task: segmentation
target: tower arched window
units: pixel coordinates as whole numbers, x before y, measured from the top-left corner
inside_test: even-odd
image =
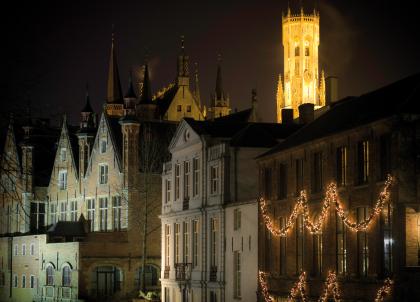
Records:
[[[69,287],[71,284],[71,268],[67,265],[63,267],[62,272],[62,286],[64,286]]]
[[[295,46],[295,56],[300,56],[300,47],[299,46]]]
[[[46,285],[54,285],[54,269],[52,265],[49,265],[46,269]]]
[[[309,46],[306,46],[305,49],[305,56],[309,56],[310,54]]]

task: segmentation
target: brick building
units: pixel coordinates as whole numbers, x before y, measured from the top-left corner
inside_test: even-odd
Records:
[[[420,243],[419,154],[420,112],[417,105],[419,99],[420,75],[417,74],[359,97],[349,97],[331,104],[323,109],[323,114],[314,119],[313,106],[301,105],[300,122],[305,121],[306,125],[277,146],[258,158],[261,194],[267,202],[268,220],[260,212],[259,235],[259,269],[267,274],[266,280],[269,293],[275,301],[285,301],[298,276],[303,271],[307,273],[307,295],[317,299],[321,294],[328,271],[336,271],[343,301],[374,301],[377,290],[381,287],[385,278],[389,277],[395,282],[390,301],[419,301],[420,293],[417,285],[420,278]],[[389,201],[378,215],[374,215],[371,223],[366,230],[354,231],[345,224],[332,205],[330,206],[320,231],[313,234],[309,231],[304,215],[300,212],[286,236],[278,236],[275,231],[284,230],[301,190],[305,190],[308,198],[308,215],[310,220],[316,222],[320,216],[327,185],[336,182],[340,202],[350,220],[359,223],[365,221],[373,210],[388,173],[394,178]],[[272,233],[268,228],[265,221],[273,221]],[[283,123],[297,122],[285,119]],[[265,300],[262,294],[260,300]]]

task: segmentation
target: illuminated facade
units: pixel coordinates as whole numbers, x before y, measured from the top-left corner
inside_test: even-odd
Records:
[[[285,108],[292,108],[294,117],[298,117],[299,113],[298,109],[299,105],[306,103],[314,104],[316,109],[325,105],[325,80],[323,72],[319,73],[318,58],[318,49],[320,41],[320,33],[319,22],[320,18],[319,13],[315,11],[311,14],[305,14],[302,8],[300,14],[292,14],[289,8],[287,15],[282,17],[282,39],[284,50],[284,69],[283,80],[279,77],[277,93],[277,122],[281,122],[281,110]]]

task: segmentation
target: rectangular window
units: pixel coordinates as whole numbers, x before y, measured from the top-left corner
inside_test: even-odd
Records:
[[[189,228],[189,224],[188,222],[184,222],[183,225],[183,247],[184,263],[190,263],[190,243]]]
[[[359,141],[357,148],[358,153],[357,151],[358,178],[358,184],[364,184],[368,182],[369,174],[369,142],[367,141],[361,141],[360,143]]]
[[[272,195],[272,173],[271,168],[264,168],[264,195],[266,199],[271,199]]]
[[[210,226],[211,234],[210,238],[211,240],[211,244],[210,249],[211,247],[210,263],[212,267],[217,267],[217,245],[218,235],[217,237],[218,231],[218,220],[215,218],[211,218],[210,221]]]
[[[347,147],[342,146],[342,147],[337,148],[336,153],[337,159],[336,164],[337,171],[336,169],[336,174],[337,186],[342,187],[340,186],[345,186],[347,183]]]
[[[26,275],[22,275],[22,288],[26,288]]]
[[[182,110],[182,105],[177,105],[177,112],[181,112]]]
[[[99,211],[100,216],[99,221],[100,225],[99,230],[102,231],[107,231],[108,212],[108,198],[104,197],[103,198],[99,198]]]
[[[170,263],[170,225],[165,225],[165,267],[169,267]]]
[[[171,198],[171,181],[170,179],[166,179],[165,182],[166,199],[166,203],[170,202]]]
[[[180,187],[180,164],[175,164],[175,200],[179,200],[180,194],[179,195]]]
[[[193,161],[193,197],[195,197],[199,195],[199,187],[200,165],[199,158],[194,158]]]
[[[90,230],[91,232],[95,231],[95,200],[93,199],[88,199],[87,202],[87,211],[88,219],[90,223]]]
[[[382,135],[380,139],[380,180],[384,180],[388,177],[387,176],[391,171],[391,139],[390,135]]]
[[[241,226],[241,210],[239,209],[234,209],[234,216],[233,218],[234,230],[239,230]]]
[[[280,252],[279,266],[280,264],[279,271],[280,275],[285,275],[286,273],[286,237],[284,236],[280,236],[279,239],[279,254]],[[284,217],[280,217],[279,219],[279,223],[280,229],[283,229],[284,228],[286,224],[286,220]]]
[[[191,105],[187,105],[187,112],[191,112]]]
[[[341,275],[345,275],[347,272],[347,261],[346,238],[346,231],[344,223],[340,217],[336,213],[336,269],[338,274]]]
[[[366,231],[358,231],[357,234],[358,256],[358,271],[359,275],[365,277],[368,275],[369,263],[369,254],[368,239],[368,235]],[[369,207],[358,207],[357,210],[357,223],[361,223],[367,219],[369,215]]]
[[[297,159],[295,160],[296,176],[296,193],[298,196],[303,189],[303,172],[304,174],[303,165],[303,159]]]
[[[174,228],[175,228],[175,263],[176,264],[180,263],[180,224],[178,223],[176,223]]]
[[[71,201],[70,204],[70,217],[71,221],[77,221],[78,219],[78,212],[77,201]]]
[[[304,219],[302,214],[301,214],[297,217],[296,226],[296,271],[298,275],[299,273],[303,271],[304,259]]]
[[[218,165],[214,165],[210,167],[210,194],[217,194],[219,191],[219,167]]]
[[[121,224],[122,218],[122,210],[121,197],[119,196],[113,196],[112,198],[113,218],[113,230],[121,230],[121,228],[122,222]]]
[[[50,204],[50,222],[51,224],[55,224],[56,222],[57,213],[56,204]]]
[[[234,297],[236,298],[240,298],[241,296],[241,254],[239,251],[235,251],[234,254]]]
[[[106,139],[102,139],[100,142],[100,152],[101,154],[106,153],[107,147],[107,141]]]
[[[383,268],[384,274],[388,276],[393,273],[393,255],[392,251],[393,247],[392,228],[392,208],[390,204],[386,204],[384,209],[382,213],[382,220],[383,242]]]
[[[65,202],[61,202],[60,205],[60,221],[66,221],[67,217],[66,218],[67,210],[67,203]]]
[[[64,190],[67,189],[67,170],[62,170],[60,171],[59,172],[59,188],[60,190]]]
[[[278,165],[278,199],[283,199],[287,198],[287,167],[285,163],[282,163]]]
[[[193,257],[193,267],[196,267],[198,264],[198,253],[199,235],[199,224],[198,220],[193,220]]]
[[[67,157],[67,149],[65,148],[61,148],[60,153],[60,159],[62,162],[66,161]]]
[[[312,193],[317,193],[322,191],[323,181],[323,167],[322,152],[318,152],[313,154],[313,158],[312,183]]]
[[[104,164],[100,164],[102,165],[99,165],[99,184],[107,184],[108,182],[108,165]]]
[[[189,161],[185,161],[184,164],[184,199],[186,199],[188,200],[190,196],[190,192],[191,180],[190,178],[191,174],[191,170],[190,163]]]
[[[35,288],[35,277],[36,276],[32,275],[30,277],[30,288]]]

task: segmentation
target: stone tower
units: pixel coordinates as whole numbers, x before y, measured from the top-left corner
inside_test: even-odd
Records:
[[[314,104],[315,109],[325,105],[325,87],[324,78],[320,76],[318,61],[318,49],[320,40],[319,27],[320,16],[318,12],[314,10],[312,14],[305,14],[302,7],[299,14],[292,14],[289,8],[287,14],[282,16],[282,39],[284,50],[284,67],[283,84],[280,76],[277,91],[277,121],[281,123],[281,110],[285,108],[292,108],[294,118],[298,117],[298,108],[301,104],[308,103]]]

